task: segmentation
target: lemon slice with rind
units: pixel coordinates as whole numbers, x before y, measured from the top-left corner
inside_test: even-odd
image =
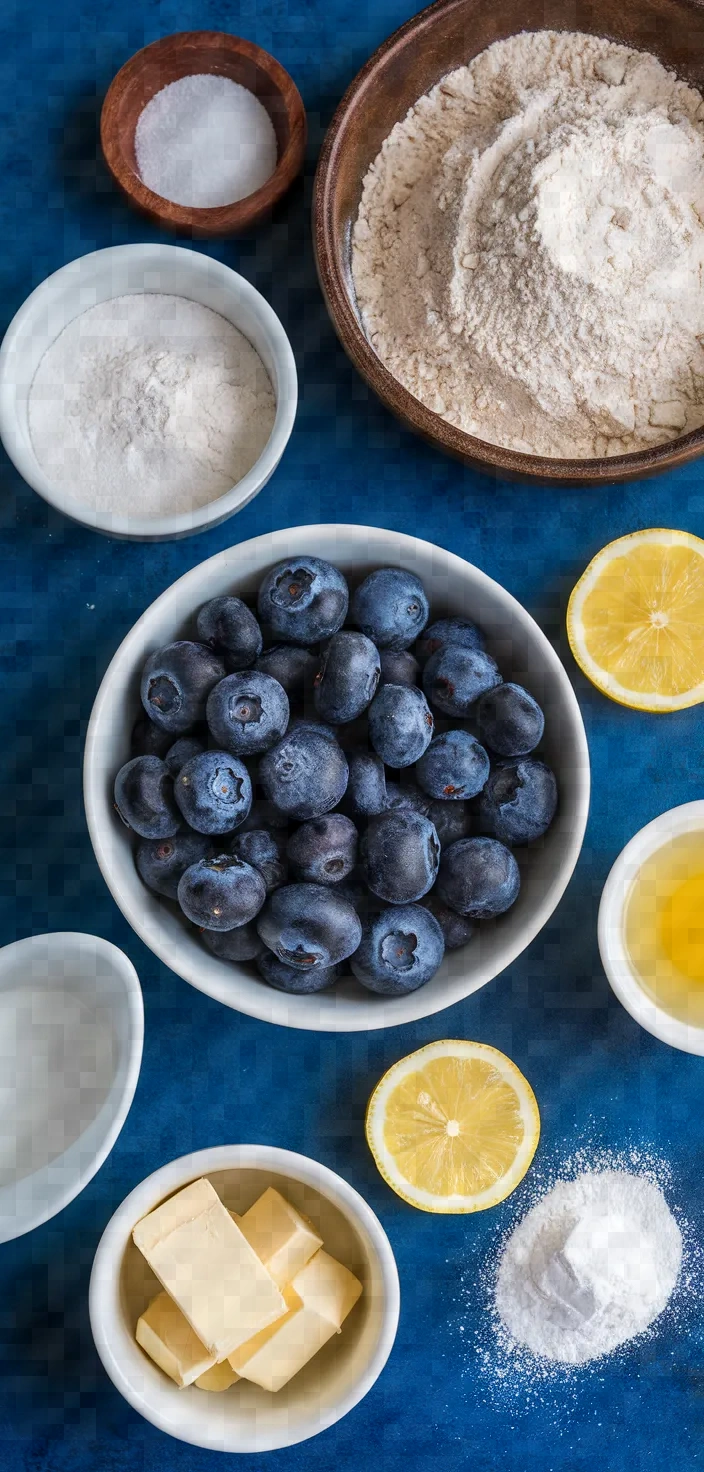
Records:
[[[574,658],[592,683],[609,698],[630,708],[655,712],[675,711],[704,701],[704,541],[686,532],[663,529],[651,529],[624,536],[607,545],[593,559],[572,592],[567,611],[567,632]]]
[[[488,1045],[464,1040],[446,1040],[430,1044],[400,1060],[384,1075],[370,1097],[366,1118],[367,1140],[380,1173],[396,1193],[413,1206],[432,1213],[470,1213],[498,1204],[516,1188],[528,1169],[539,1141],[540,1121],[536,1099],[526,1079],[508,1057]]]

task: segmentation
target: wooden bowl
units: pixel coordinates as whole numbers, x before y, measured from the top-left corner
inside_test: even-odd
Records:
[[[307,134],[305,109],[296,85],[283,67],[267,52],[247,40],[219,31],[180,32],[152,43],[135,54],[118,72],[107,91],[101,114],[101,146],[109,170],[128,200],[157,224],[180,233],[200,237],[222,237],[238,234],[266,217],[302,169]],[[160,89],[180,78],[200,72],[225,76],[254,92],[269,114],[276,134],[279,159],[275,171],[262,187],[240,201],[218,207],[192,208],[168,201],[145,186],[137,170],[134,141],[138,119],[146,105]]]
[[[495,41],[525,30],[581,30],[654,53],[664,64],[698,87],[704,85],[704,7],[692,0],[604,0],[458,0],[438,0],[395,32],[372,56],[348,88],[334,116],[319,159],[314,190],[314,240],[318,274],[329,312],[342,344],[358,371],[389,409],[424,438],[472,466],[501,478],[576,486],[598,485],[637,479],[676,467],[704,453],[704,427],[660,446],[615,457],[571,460],[525,454],[491,444],[460,430],[423,405],[394,378],[375,353],[365,335],[356,304],[351,272],[351,232],[358,210],[364,176],[394,124],[449,71],[468,62]]]

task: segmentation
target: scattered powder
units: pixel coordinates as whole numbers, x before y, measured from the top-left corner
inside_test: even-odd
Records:
[[[262,187],[275,171],[277,160],[277,144],[273,124],[265,107],[251,91],[227,77],[207,74],[186,76],[163,87],[148,103],[138,119],[135,135],[135,152],[139,175],[146,186],[166,200],[188,207],[216,207],[239,201]]]
[[[353,237],[352,275],[365,330],[382,361],[409,392],[450,422],[492,443],[549,456],[613,455],[665,441],[704,424],[704,100],[651,56],[587,34],[543,31],[511,36],[444,78],[394,127],[367,173]]]
[[[34,452],[47,477],[81,504],[103,512],[148,517],[191,511],[222,496],[247,473],[264,449],[273,427],[276,407],[271,383],[257,352],[228,320],[201,304],[176,296],[148,293],[117,297],[92,307],[65,328],[41,359],[29,395],[29,429]]]

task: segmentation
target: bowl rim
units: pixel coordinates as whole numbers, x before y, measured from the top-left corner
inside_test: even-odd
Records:
[[[21,1236],[52,1219],[83,1192],[110,1154],[121,1132],[132,1104],[141,1068],[144,1037],[144,1008],[141,987],[135,967],[123,951],[113,943],[91,933],[74,931],[53,931],[34,934],[0,948],[0,970],[4,971],[7,965],[31,957],[32,952],[55,948],[60,954],[69,945],[84,947],[87,943],[108,962],[121,984],[127,1020],[126,1062],[122,1090],[100,1146],[89,1161],[78,1171],[72,1184],[66,1185],[48,1209],[41,1207],[28,1215],[23,1225],[10,1236],[0,1235],[0,1241],[9,1241]],[[0,1202],[11,1197],[18,1187],[23,1188],[49,1171],[58,1169],[65,1151],[56,1159],[18,1182],[0,1188]]]
[[[617,857],[605,881],[599,906],[597,929],[599,950],[603,967],[611,989],[634,1021],[662,1042],[679,1050],[700,1056],[704,1056],[704,1028],[683,1022],[658,1005],[645,991],[627,951],[623,927],[626,908],[634,882],[644,863],[672,839],[688,832],[704,832],[704,799],[699,799],[666,810],[635,833]]]
[[[413,395],[392,374],[370,344],[353,303],[353,290],[343,254],[350,251],[350,238],[339,246],[333,222],[333,194],[338,162],[350,125],[360,126],[356,108],[372,85],[378,86],[378,72],[393,53],[402,50],[410,35],[429,36],[439,15],[466,7],[469,0],[435,0],[391,33],[370,56],[346,88],[325,135],[315,173],[312,206],[312,232],[317,273],[327,310],[341,345],[361,376],[394,415],[433,445],[483,471],[493,473],[500,479],[546,483],[550,486],[606,486],[623,480],[638,479],[681,466],[704,453],[704,426],[659,445],[615,456],[585,459],[548,457],[512,450],[472,435],[447,422]]]
[[[84,753],[84,801],[87,823],[96,859],[113,898],[141,940],[180,977],[214,999],[260,1020],[310,1031],[344,1032],[367,1031],[402,1025],[434,1014],[460,1001],[512,964],[526,949],[553,914],[571,878],[581,850],[589,811],[590,781],[589,751],[583,720],[575,692],[559,656],[532,615],[508,591],[473,564],[444,549],[416,537],[369,526],[324,524],[283,529],[223,550],[192,568],[165,590],[133,624],[109,664],[96,695],[87,730]],[[161,932],[155,936],[143,910],[124,892],[112,861],[111,829],[107,821],[100,760],[101,730],[112,706],[112,685],[115,674],[126,662],[135,667],[137,653],[143,657],[144,620],[180,600],[180,594],[192,584],[191,607],[197,607],[200,586],[207,581],[208,569],[245,550],[257,558],[262,569],[285,557],[300,554],[331,538],[383,544],[413,566],[418,549],[463,573],[470,567],[476,585],[495,599],[498,590],[501,602],[539,643],[546,663],[558,681],[578,752],[575,804],[562,865],[500,968],[473,985],[456,982],[456,993],[439,1002],[429,999],[424,988],[384,1005],[383,999],[372,998],[359,1021],[346,1017],[315,1022],[313,1014],[304,1021],[288,995],[267,987],[233,1002],[225,982],[220,985],[182,959],[181,949]],[[373,563],[384,565],[382,555]]]
[[[154,40],[131,55],[114,76],[104,97],[100,120],[100,142],[106,165],[113,179],[126,197],[144,213],[171,229],[209,237],[232,235],[247,229],[271,209],[288,190],[303,167],[307,137],[307,119],[302,97],[291,75],[272,54],[252,41],[231,33],[214,29],[177,31]],[[172,48],[174,42],[192,46],[209,47],[245,57],[266,73],[284,103],[289,129],[289,139],[269,179],[258,189],[242,199],[222,206],[198,207],[180,205],[161,196],[146,186],[130,166],[110,129],[113,111],[118,107],[125,87],[144,67]]]
[[[298,404],[297,372],[291,344],[279,317],[257,288],[229,266],[194,249],[168,243],[134,242],[100,249],[75,258],[47,276],[27,296],[11,320],[0,345],[0,437],[7,454],[26,483],[56,510],[94,531],[129,540],[161,540],[199,533],[238,512],[257,494],[276,469],[293,430]],[[191,511],[152,517],[128,516],[94,510],[77,501],[48,479],[35,457],[18,438],[14,393],[13,356],[28,329],[28,322],[37,305],[72,286],[77,299],[82,271],[91,263],[127,262],[131,259],[148,273],[167,261],[175,261],[195,277],[206,275],[226,292],[235,289],[237,297],[257,316],[270,346],[281,382],[275,391],[276,413],[270,436],[257,460],[244,477],[217,499]],[[89,309],[82,306],[71,322]]]
[[[339,1421],[365,1397],[383,1370],[395,1341],[400,1311],[400,1282],[393,1250],[379,1218],[357,1190],[331,1168],[298,1152],[264,1144],[242,1144],[210,1147],[189,1153],[160,1167],[142,1181],[121,1202],[105,1227],[94,1256],[88,1295],[90,1323],[95,1345],[106,1373],[130,1405],[160,1429],[194,1445],[213,1450],[249,1452],[270,1451],[305,1441]],[[309,1186],[332,1202],[349,1220],[363,1228],[378,1262],[383,1291],[378,1342],[366,1369],[332,1413],[324,1417],[313,1431],[287,1438],[261,1436],[249,1442],[239,1434],[236,1445],[224,1446],[221,1428],[216,1439],[187,1437],[174,1429],[166,1417],[151,1409],[147,1400],[134,1389],[114,1348],[119,1339],[113,1328],[120,1319],[118,1287],[123,1255],[134,1224],[169,1194],[193,1180],[222,1170],[267,1169]]]

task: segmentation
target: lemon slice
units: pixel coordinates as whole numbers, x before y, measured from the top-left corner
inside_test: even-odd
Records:
[[[511,1193],[524,1177],[537,1147],[540,1130],[538,1106],[531,1087],[513,1062],[498,1050],[481,1043],[447,1039],[427,1046],[398,1061],[382,1078],[370,1098],[366,1118],[366,1137],[379,1171],[395,1192],[411,1205],[433,1213],[468,1213],[494,1206]]]
[[[704,701],[704,541],[683,531],[653,529],[629,534],[607,545],[591,562],[572,592],[567,611],[567,633],[574,657],[591,682],[614,701],[635,709],[659,712],[678,710]]]

